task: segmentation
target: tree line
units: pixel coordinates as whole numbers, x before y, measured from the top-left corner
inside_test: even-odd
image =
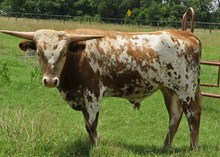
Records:
[[[118,18],[129,19],[138,21],[142,20],[149,21],[180,21],[184,12],[186,11],[189,6],[193,7],[196,13],[196,21],[207,22],[220,22],[220,0],[0,0],[0,12],[9,12],[30,13],[52,15],[60,15],[81,16],[94,17],[98,19],[105,18]],[[127,15],[129,9],[131,11],[130,17]]]

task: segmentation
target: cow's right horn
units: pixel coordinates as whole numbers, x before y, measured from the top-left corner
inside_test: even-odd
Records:
[[[35,39],[34,38],[35,32],[24,32],[14,31],[4,30],[0,30],[0,32],[14,36],[26,39],[31,40]]]

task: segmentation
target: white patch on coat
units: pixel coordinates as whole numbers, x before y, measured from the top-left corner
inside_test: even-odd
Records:
[[[190,132],[192,133],[194,129],[192,124],[190,124]]]
[[[155,41],[154,37],[158,37],[157,36],[151,35],[152,36],[146,35],[133,35],[131,39],[130,40],[133,46],[133,49],[139,48],[141,49],[145,46],[149,46],[149,40]],[[149,38],[150,36],[150,39]]]
[[[116,41],[117,42],[116,46],[117,44],[116,49],[120,49],[120,47],[125,47],[127,45],[128,41],[126,38],[122,38],[121,36],[117,36]]]
[[[170,127],[174,125],[176,121],[174,116],[173,115],[170,121],[169,127],[170,125]]]
[[[35,39],[37,42],[37,46],[41,46],[44,52],[44,55],[48,62],[48,63],[53,64],[57,63],[57,62],[60,57],[60,52],[66,49],[69,42],[69,38],[66,32],[50,30],[38,30],[40,31],[36,31]],[[60,39],[60,36],[62,36],[62,39]],[[46,48],[43,46],[46,45]]]
[[[187,110],[187,115],[186,113],[187,118],[194,117],[195,116],[195,112],[191,111],[192,110]]]
[[[60,93],[63,99],[66,100],[67,92],[61,91]]]
[[[89,119],[88,121],[90,125],[92,125],[96,118],[96,116],[99,111],[99,103],[94,93],[87,89],[85,92],[86,93],[85,96],[85,102],[87,111],[89,115]],[[90,102],[87,98],[88,96],[92,98],[91,99]]]
[[[187,98],[192,98],[190,99],[194,100],[194,84],[196,84],[195,80],[196,81],[198,77],[198,73],[196,72],[197,68],[197,67],[190,69],[187,61],[184,57],[183,53],[187,53],[185,51],[181,51],[180,49],[185,49],[183,41],[179,40],[180,46],[179,50],[177,48],[174,44],[169,35],[169,34],[164,32],[157,38],[153,37],[161,42],[150,42],[151,44],[151,48],[158,53],[161,64],[160,66],[157,61],[153,63],[153,65],[158,71],[157,79],[158,78],[163,81],[166,86],[174,90],[177,94],[179,98],[183,100],[189,104],[191,102],[187,102]],[[175,72],[180,76],[180,80],[171,78],[171,77],[166,75],[166,65],[171,63],[173,68],[173,72]],[[171,86],[175,85],[179,87],[179,89],[176,89]],[[185,75],[190,75],[189,79],[186,79]],[[170,83],[170,79],[172,79],[172,84],[168,84]],[[186,83],[188,86],[188,88],[185,87]],[[188,72],[186,72],[186,69],[188,69]],[[163,41],[164,44],[160,43]]]
[[[99,94],[100,92],[98,99],[95,95],[94,92],[91,91],[87,89],[85,91],[85,98],[86,108],[89,115],[89,119],[88,121],[90,125],[92,125],[96,118],[97,114],[99,111],[100,106],[100,102],[103,97],[104,91],[105,93],[106,88],[100,83],[99,87],[100,91]],[[90,101],[87,99],[88,95],[91,99]]]
[[[60,56],[60,53],[52,53],[54,52],[49,49],[45,49],[47,50],[44,50],[44,55],[48,62],[48,63],[53,64],[55,64],[58,60]]]

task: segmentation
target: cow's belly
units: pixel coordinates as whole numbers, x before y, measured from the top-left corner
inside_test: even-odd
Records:
[[[145,98],[151,95],[156,91],[158,90],[158,87],[150,86],[134,85],[127,85],[121,88],[116,89],[108,88],[105,92],[104,96],[107,97],[119,97],[124,98],[128,100],[132,103],[138,103],[142,101]]]

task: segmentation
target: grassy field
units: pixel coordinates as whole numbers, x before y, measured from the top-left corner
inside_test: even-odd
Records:
[[[100,141],[98,147],[91,147],[88,143],[87,135],[81,113],[73,110],[64,102],[56,89],[50,89],[46,88],[41,85],[41,75],[38,69],[38,63],[36,57],[28,58],[19,50],[17,45],[22,40],[20,39],[0,34],[0,156],[27,157],[56,157],[89,156],[94,157],[101,156],[133,156],[137,157],[142,156],[212,156],[220,156],[220,100],[203,97],[203,108],[200,132],[199,151],[195,152],[188,149],[189,145],[189,131],[185,116],[183,118],[178,131],[175,137],[172,148],[168,150],[163,150],[162,148],[168,125],[168,115],[163,102],[162,94],[158,92],[143,102],[140,111],[134,110],[131,104],[127,100],[116,98],[107,98],[103,100],[100,115],[98,130]],[[81,24],[76,22],[62,22],[54,20],[34,20],[6,18],[0,18],[0,29],[31,31],[43,28],[60,29],[71,29],[83,27],[128,31],[151,31],[155,28],[138,28],[137,26],[127,25],[100,24],[94,23],[91,25],[88,23]],[[214,30],[211,36],[208,31],[196,30],[195,34],[201,39],[203,46],[202,60],[218,60],[220,56],[220,30]],[[202,66],[201,81],[208,83],[215,83],[217,76],[217,67]],[[201,91],[220,94],[220,89],[203,87]]]

